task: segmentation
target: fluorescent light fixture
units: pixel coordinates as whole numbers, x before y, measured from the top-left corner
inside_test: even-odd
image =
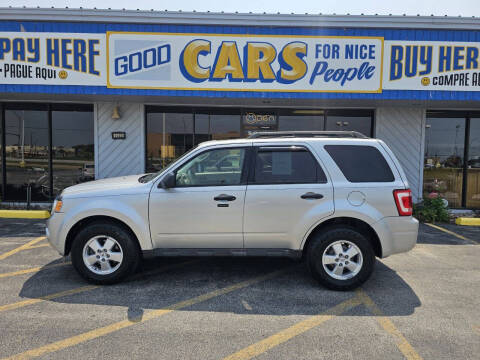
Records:
[[[306,110],[294,110],[293,113],[296,114],[303,114],[322,115],[324,114],[324,110],[304,109]]]

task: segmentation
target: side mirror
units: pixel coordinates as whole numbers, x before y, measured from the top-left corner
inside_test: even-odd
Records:
[[[175,187],[175,181],[176,177],[174,173],[167,173],[160,182],[158,186],[164,189],[172,188]]]

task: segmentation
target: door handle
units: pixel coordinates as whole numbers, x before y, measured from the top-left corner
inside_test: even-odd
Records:
[[[302,199],[322,199],[324,196],[321,194],[316,193],[312,192],[308,192],[302,195],[301,196]]]
[[[221,194],[214,197],[215,202],[216,201],[232,201],[236,200],[236,197],[232,195],[225,194]]]

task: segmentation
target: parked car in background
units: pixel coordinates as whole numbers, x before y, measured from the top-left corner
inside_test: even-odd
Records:
[[[82,173],[82,177],[86,179],[93,179],[95,176],[95,165],[92,163],[85,163],[83,166]]]

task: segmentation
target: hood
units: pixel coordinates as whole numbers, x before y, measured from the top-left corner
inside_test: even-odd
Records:
[[[137,180],[143,175],[130,175],[128,176],[124,176],[91,181],[65,188],[62,193],[62,197],[81,197],[100,196],[123,195],[145,193],[149,192],[152,184],[150,183],[141,183]]]

